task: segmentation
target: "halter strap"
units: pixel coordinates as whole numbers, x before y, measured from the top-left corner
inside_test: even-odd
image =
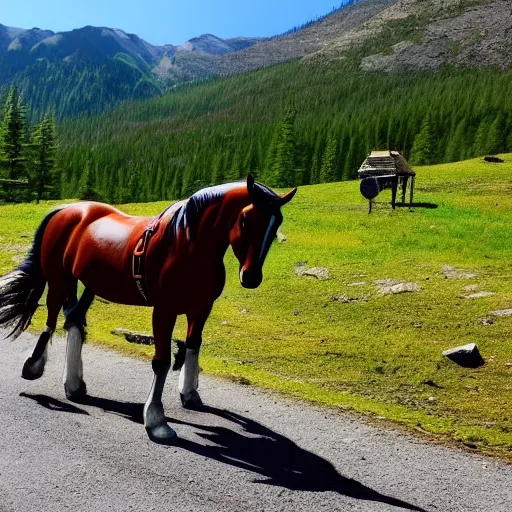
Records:
[[[158,230],[163,216],[176,204],[172,204],[151,221],[148,226],[139,239],[132,254],[132,274],[136,284],[137,288],[145,301],[149,303],[150,301],[145,278],[145,258],[149,243],[154,234]]]

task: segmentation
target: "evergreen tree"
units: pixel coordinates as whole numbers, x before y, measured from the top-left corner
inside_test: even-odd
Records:
[[[495,119],[490,125],[487,143],[486,153],[493,155],[504,152],[505,146],[505,129],[503,117],[500,112]]]
[[[101,200],[101,195],[97,191],[95,185],[94,174],[91,170],[90,166],[90,162],[91,161],[87,160],[85,168],[80,178],[79,188],[79,192],[78,197],[82,200],[87,200],[94,201]]]
[[[296,181],[296,152],[295,131],[294,127],[296,115],[295,110],[288,108],[285,112],[277,128],[273,147],[271,148],[270,177],[271,185],[281,187],[286,187],[293,186]]]
[[[55,123],[52,116],[46,115],[34,128],[32,136],[32,142],[30,146],[32,151],[32,166],[31,187],[35,193],[37,204],[45,196],[49,198],[56,198],[60,197],[59,182],[59,174],[56,165],[56,148]]]
[[[333,182],[337,180],[337,171],[338,149],[338,142],[336,136],[333,134],[331,134],[328,139],[326,149],[322,159],[322,163],[320,175],[321,179],[321,182],[325,183],[329,182]]]
[[[0,176],[6,180],[13,180],[4,182],[3,187],[6,199],[11,201],[16,200],[19,194],[15,190],[15,181],[28,180],[25,151],[26,147],[26,129],[27,125],[26,116],[26,109],[16,87],[11,87],[9,91],[5,105],[2,127],[0,134],[1,138],[0,143],[0,166],[1,172]]]
[[[447,144],[445,152],[445,162],[452,162],[460,160],[462,157],[462,152],[465,146],[465,141],[467,126],[467,122],[463,119],[457,126],[454,133],[452,133]]]
[[[138,165],[132,165],[130,169],[130,173],[128,182],[127,201],[135,203],[139,202],[142,194],[141,187],[142,187],[141,178],[141,174],[140,169]]]
[[[435,155],[435,144],[434,133],[432,125],[432,120],[430,114],[428,114],[423,120],[421,125],[420,132],[416,135],[411,152],[411,162],[419,165],[426,164],[430,164],[434,163]]]
[[[476,156],[481,156],[487,154],[489,145],[488,143],[489,139],[490,124],[488,120],[484,118],[479,124],[475,136],[474,144],[473,149],[473,154]]]

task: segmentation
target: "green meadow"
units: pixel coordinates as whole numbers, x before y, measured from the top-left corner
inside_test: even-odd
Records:
[[[225,377],[247,385],[256,385],[319,404],[388,419],[410,429],[435,435],[439,439],[449,439],[481,451],[512,458],[512,363],[512,317],[490,317],[489,311],[512,308],[512,153],[501,164],[489,164],[480,159],[428,167],[417,167],[416,202],[437,207],[389,208],[390,191],[382,192],[372,214],[368,216],[368,205],[359,193],[359,181],[302,186],[293,201],[283,209],[285,220],[281,229],[287,240],[273,245],[264,267],[264,283],[256,290],[243,290],[238,281],[237,262],[230,251],[226,257],[228,282],[205,328],[201,364],[205,373]],[[153,348],[129,344],[109,332],[117,327],[150,332],[150,309],[115,305],[97,300],[88,315],[89,340],[136,356],[150,358]],[[27,249],[36,226],[55,202],[0,206],[0,273],[11,270]],[[487,364],[478,369],[463,369],[442,356],[443,349],[476,342]],[[417,292],[382,296],[374,281],[388,278],[415,283],[421,288]],[[295,274],[295,265],[303,260],[310,267],[327,267],[331,276],[327,281]],[[120,209],[133,214],[158,214],[167,203],[124,204]],[[477,276],[470,278],[446,279],[441,268],[447,264]],[[35,315],[33,330],[42,329],[46,314],[43,307]],[[469,299],[462,296],[481,291],[494,292],[490,297]],[[174,333],[177,338],[185,337],[185,321],[181,318]],[[332,296],[359,300],[343,303]],[[463,289],[474,284],[472,292]]]

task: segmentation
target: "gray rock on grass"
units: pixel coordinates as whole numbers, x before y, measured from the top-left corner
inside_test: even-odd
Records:
[[[296,275],[301,276],[307,276],[314,277],[319,280],[326,280],[330,278],[330,272],[328,268],[320,267],[308,267],[306,262],[298,262],[295,267],[295,271]]]
[[[443,351],[443,355],[460,366],[467,368],[477,368],[481,366],[485,363],[475,343],[471,343],[466,345],[457,347]]]
[[[465,295],[461,295],[461,298],[468,299],[472,299],[483,298],[493,296],[497,294],[493,292],[484,291],[480,291],[482,292],[478,292],[471,294]]]
[[[417,283],[411,282],[402,282],[392,278],[386,278],[388,279],[376,280],[373,282],[378,286],[379,292],[382,296],[391,294],[394,295],[404,293],[409,293],[418,292],[422,289]]]
[[[503,317],[507,317],[512,315],[512,308],[510,309],[508,309],[491,311],[489,314],[494,316]]]
[[[453,266],[447,265],[443,265],[442,270],[443,275],[447,279],[471,279],[476,277],[478,275],[475,273],[471,273]]]

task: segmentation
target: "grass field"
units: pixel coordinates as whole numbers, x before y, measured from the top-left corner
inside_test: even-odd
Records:
[[[285,219],[282,229],[288,240],[273,247],[265,265],[265,280],[258,290],[246,290],[239,286],[235,260],[230,252],[226,258],[228,283],[207,324],[201,364],[205,372],[277,390],[327,406],[347,408],[396,421],[405,426],[449,438],[486,452],[512,458],[512,364],[512,318],[494,318],[491,326],[480,322],[490,311],[512,307],[512,155],[504,155],[505,164],[486,164],[481,159],[417,169],[417,202],[436,204],[438,208],[392,209],[380,203],[370,216],[356,181],[303,187],[283,212]],[[131,345],[109,334],[115,326],[150,331],[150,311],[96,301],[89,315],[89,339],[139,356],[152,357],[152,348]],[[54,204],[0,206],[0,273],[11,270],[31,242],[32,233],[46,211]],[[487,363],[477,370],[462,369],[442,356],[442,350],[475,341]],[[373,280],[387,278],[417,283],[421,288],[420,292],[381,296]],[[295,264],[300,261],[330,269],[331,278],[325,281],[295,275]],[[123,210],[137,214],[157,214],[166,203],[124,205]],[[448,264],[478,275],[470,279],[445,279],[442,266]],[[477,299],[461,299],[467,285],[476,285],[476,291],[491,291],[496,295]],[[333,295],[367,299],[360,302],[342,303],[331,299]],[[44,323],[44,309],[37,312],[33,328],[40,329]],[[185,323],[180,321],[174,334],[184,338]],[[378,199],[387,200],[391,192],[385,190]]]

